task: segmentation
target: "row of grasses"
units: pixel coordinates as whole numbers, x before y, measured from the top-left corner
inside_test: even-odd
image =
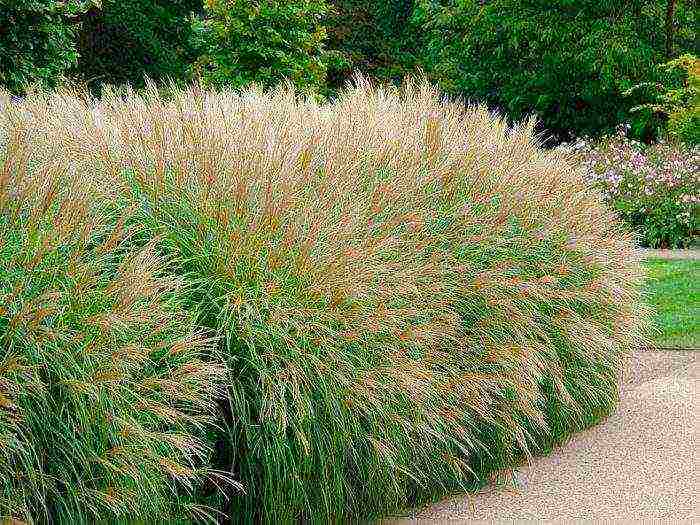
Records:
[[[630,236],[585,182],[581,171],[565,151],[541,149],[530,122],[513,128],[485,109],[444,100],[426,84],[409,84],[401,90],[374,88],[360,78],[336,102],[323,105],[297,97],[289,90],[208,93],[195,87],[160,98],[156,90],[92,98],[80,92],[37,93],[16,104],[0,94],[0,515],[30,522],[80,523],[127,520],[336,521],[380,516],[454,490],[474,490],[490,473],[542,452],[610,412],[616,401],[621,357],[645,335],[646,315],[639,291],[643,276]]]

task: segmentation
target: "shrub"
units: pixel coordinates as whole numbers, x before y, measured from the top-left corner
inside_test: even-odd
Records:
[[[654,125],[654,120],[660,116],[664,119],[663,124],[656,127],[666,128],[666,134],[673,140],[696,145],[700,144],[700,60],[694,56],[688,54],[663,64],[659,68],[667,77],[663,83],[644,83],[633,87],[628,93],[650,91],[644,95],[646,99],[652,101],[631,109],[633,126],[649,127]]]
[[[596,187],[602,191],[606,199],[627,223],[637,231],[643,244],[655,248],[680,248],[690,245],[700,229],[700,174],[700,148],[666,142],[648,146],[627,139],[622,127],[618,133],[597,143],[582,141],[576,146],[588,171],[588,179]]]
[[[631,237],[586,183],[572,156],[561,150],[542,151],[528,124],[511,128],[487,110],[444,101],[427,85],[407,85],[404,91],[374,89],[361,80],[331,105],[319,105],[287,91],[204,92],[196,87],[162,100],[154,91],[125,98],[108,95],[94,107],[101,121],[80,140],[70,140],[57,121],[73,122],[69,111],[53,111],[52,133],[37,126],[38,141],[49,140],[69,158],[81,159],[93,179],[112,191],[109,207],[134,211],[126,226],[139,225],[127,247],[153,246],[173,264],[168,267],[187,282],[184,301],[202,327],[215,330],[229,370],[228,401],[223,410],[215,466],[233,474],[246,491],[232,493],[225,511],[232,520],[283,522],[298,520],[339,521],[385,515],[396,509],[456,489],[475,489],[492,470],[510,467],[517,458],[545,450],[608,413],[616,402],[620,356],[640,340],[646,320],[639,289],[642,277]]]
[[[322,21],[328,10],[324,0],[298,0],[290,1],[268,0],[257,1],[247,0],[208,0],[204,5],[206,15],[195,23],[195,38],[201,55],[193,67],[194,74],[210,86],[224,86],[239,87],[252,83],[270,87],[285,79],[290,81],[298,88],[305,91],[315,91],[325,83],[326,70],[323,60],[323,47],[326,36]]]
[[[625,97],[622,93],[637,83],[657,80],[655,65],[666,59],[663,38],[666,1],[651,2],[639,0],[613,1],[588,0],[582,1],[497,0],[486,2],[474,0],[421,1],[413,16],[420,35],[425,35],[422,62],[427,72],[445,90],[468,98],[482,100],[501,109],[516,121],[531,113],[537,114],[546,129],[560,140],[571,140],[574,136],[612,132],[616,125],[626,119],[628,109],[644,101],[638,96]],[[692,50],[696,44],[693,6],[679,2],[675,21],[683,30],[677,32],[677,49]]]
[[[368,2],[361,0],[330,0],[331,13],[328,19],[328,48],[341,54],[342,60],[329,65],[328,80],[330,87],[335,89],[342,88],[357,70],[375,79],[400,81],[415,67],[418,54],[415,48],[416,39],[409,22],[415,4],[414,0],[393,0],[382,2]]]
[[[78,57],[75,47],[76,28],[71,19],[83,13],[92,2],[86,1],[65,2],[54,0],[4,0],[0,14],[0,85],[15,93],[21,93],[31,85],[54,86],[59,81],[66,71],[75,66]]]
[[[81,127],[69,109],[78,109],[86,119],[86,107],[44,104],[35,96],[30,107],[3,110],[0,116],[0,519],[33,523],[76,523],[203,517],[213,512],[196,503],[194,493],[200,484],[215,475],[208,466],[210,448],[203,439],[215,407],[213,397],[221,388],[223,368],[202,360],[205,349],[212,345],[177,303],[177,280],[163,272],[167,265],[150,244],[137,251],[127,249],[129,235],[135,233],[125,227],[126,215],[114,221],[89,173],[78,168],[79,158],[60,158],[41,146],[49,129],[39,115],[60,110],[73,130]]]
[[[154,80],[172,79],[183,80],[187,77],[189,65],[196,59],[196,53],[192,46],[192,15],[202,11],[202,0],[102,0],[99,8],[95,7],[82,19],[78,50],[80,54],[77,73],[92,86],[129,83],[143,88],[145,76]]]

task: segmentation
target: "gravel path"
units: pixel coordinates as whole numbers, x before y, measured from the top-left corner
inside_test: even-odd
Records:
[[[644,248],[640,250],[645,258],[657,257],[658,258],[671,259],[700,260],[700,249],[695,248],[689,249],[673,249],[669,250],[655,249],[648,249]]]
[[[488,487],[472,498],[462,495],[451,498],[418,512],[412,517],[384,521],[395,524],[450,522],[455,523],[496,522],[528,520],[545,520],[559,523],[583,520],[621,520],[632,522],[654,518],[673,523],[700,523],[698,492],[700,485],[700,460],[698,456],[699,418],[698,389],[700,374],[700,352],[659,352],[647,351],[632,355],[629,371],[623,382],[622,397],[618,410],[603,423],[576,436],[567,444],[549,456],[534,459],[532,464],[520,468],[516,475],[517,486]]]

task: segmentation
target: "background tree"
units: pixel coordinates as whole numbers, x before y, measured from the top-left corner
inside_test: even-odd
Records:
[[[135,86],[142,86],[146,76],[152,79],[186,79],[189,66],[197,57],[192,44],[192,16],[202,12],[202,0],[104,0],[100,9],[94,8],[83,17],[78,43],[79,60],[77,73],[93,87],[102,83],[119,84],[129,83]]]
[[[315,91],[324,86],[326,78],[326,66],[324,60],[324,46],[327,36],[323,22],[328,12],[328,8],[324,0],[207,0],[204,6],[206,14],[195,22],[195,39],[201,55],[192,68],[194,76],[211,85],[239,87],[254,82],[267,87],[272,86],[284,79],[291,81],[298,88],[305,91]]]
[[[596,134],[610,130],[627,117],[630,108],[640,103],[642,99],[622,94],[635,84],[658,79],[656,64],[665,61],[664,23],[666,2],[651,2],[644,0],[494,0],[487,2],[475,0],[422,0],[414,12],[413,21],[422,37],[421,61],[433,80],[450,93],[474,100],[483,100],[517,120],[534,113],[541,119],[544,128],[557,139],[569,139],[578,134]],[[676,36],[676,44],[680,50],[696,45],[693,20],[694,12],[679,1],[676,20],[683,29]]]
[[[77,64],[76,36],[78,28],[79,15],[87,11],[94,3],[90,1],[78,1],[66,2],[54,0],[3,0],[0,10],[0,84],[14,93],[22,93],[31,85],[54,86],[66,72]]]
[[[667,4],[666,15],[666,50],[667,58],[671,58],[673,51],[673,32],[674,26],[673,24],[676,7],[676,0],[668,0]]]
[[[364,0],[330,0],[331,12],[328,20],[329,48],[338,52],[344,58],[329,68],[329,85],[333,88],[339,88],[358,70],[372,77],[384,80],[402,80],[404,76],[415,68],[417,53],[415,36],[410,20],[415,4],[415,0],[387,0],[375,2],[368,2]]]

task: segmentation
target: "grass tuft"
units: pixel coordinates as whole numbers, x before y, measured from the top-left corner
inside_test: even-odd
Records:
[[[168,263],[151,267],[183,282],[177,296],[201,329],[217,335],[213,355],[221,355],[227,369],[227,395],[221,398],[214,467],[230,474],[245,490],[230,490],[223,511],[236,521],[333,521],[382,516],[452,490],[476,488],[493,472],[544,450],[608,413],[615,406],[621,357],[644,338],[646,318],[640,288],[644,279],[632,237],[584,181],[582,172],[566,152],[542,150],[530,122],[512,128],[488,110],[445,100],[424,83],[409,84],[402,90],[373,87],[361,78],[335,102],[323,106],[285,90],[214,93],[191,88],[162,99],[155,91],[118,97],[108,93],[99,101],[72,92],[29,96],[0,127],[6,135],[25,130],[19,142],[32,146],[22,166],[37,174],[56,153],[90,181],[89,193],[102,207],[97,215],[111,225],[120,241],[102,241],[119,253],[152,254]],[[158,310],[129,308],[139,318]],[[170,424],[170,411],[152,411]],[[180,471],[166,463],[160,467],[177,475]]]
[[[195,486],[217,475],[209,467],[210,446],[205,439],[205,429],[212,426],[216,400],[221,394],[225,369],[205,359],[212,343],[178,302],[179,280],[166,273],[167,263],[150,242],[136,250],[129,247],[134,230],[125,226],[127,217],[112,217],[90,177],[71,168],[69,158],[37,163],[24,127],[18,121],[3,141],[0,162],[0,382],[0,518],[31,523],[75,523],[214,515],[194,499]]]

